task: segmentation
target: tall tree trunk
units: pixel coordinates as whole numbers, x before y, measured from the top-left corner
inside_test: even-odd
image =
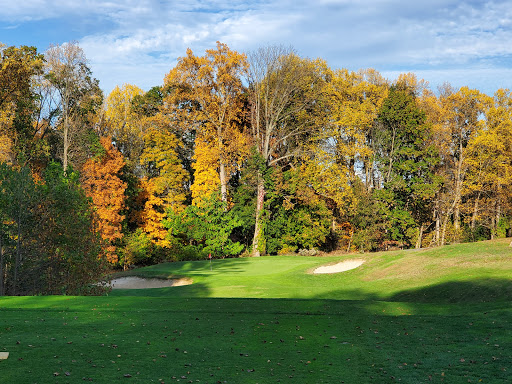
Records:
[[[4,255],[4,251],[3,246],[1,232],[0,235],[0,296],[5,296],[4,283],[5,278],[4,273],[4,264],[5,260]]]
[[[455,206],[454,213],[454,228],[456,232],[460,229],[460,203],[459,203]]]
[[[455,189],[454,194],[455,192],[453,207],[453,220],[454,228],[456,232],[460,229],[460,205],[462,193],[462,181],[458,179],[456,181]],[[458,178],[461,176],[457,176]]]
[[[474,231],[476,226],[476,219],[478,212],[479,201],[481,193],[482,192],[479,192],[476,199],[475,199],[472,216],[471,221],[471,230]]]
[[[18,214],[17,231],[17,235],[16,250],[15,261],[14,274],[12,288],[13,293],[14,297],[17,293],[18,279],[19,270],[21,266],[21,207],[20,205]]]
[[[388,169],[385,181],[386,183],[390,181],[389,180],[391,175],[393,160],[396,135],[396,127],[393,127],[393,132],[391,150],[389,156],[389,160]]]
[[[441,226],[439,214],[436,218],[435,238],[435,245],[438,246],[441,244],[440,241],[440,230]]]
[[[463,175],[463,146],[461,141],[459,144],[459,158],[457,164],[455,186],[454,207],[453,211],[454,215],[454,219],[453,217],[455,231],[458,231],[460,228],[460,207],[462,194],[463,180],[464,176]]]
[[[422,240],[424,228],[424,225],[422,224],[419,229],[418,239],[417,240],[415,248],[418,249],[420,249],[422,245]]]
[[[227,202],[227,181],[226,168],[221,157],[220,161],[219,170],[219,175],[221,187],[221,198],[223,202]],[[227,205],[226,208],[227,210]]]
[[[500,201],[498,196],[498,199],[496,203],[496,236],[498,236],[498,230],[501,217],[501,206]]]
[[[365,183],[366,191],[369,192],[373,189],[377,189],[376,183],[373,170],[374,168],[374,160],[372,155],[372,158],[365,161]]]
[[[69,142],[69,120],[67,112],[67,107],[64,108],[66,108],[65,113],[64,125],[63,140],[64,141],[63,146],[63,165],[64,175],[67,175],[68,160]]]
[[[221,118],[221,122],[217,128],[217,143],[220,155],[219,160],[219,176],[221,188],[221,199],[224,203],[227,203],[227,183],[228,183],[227,177],[226,166],[226,162],[224,157],[225,149],[223,138],[223,134],[222,125],[223,121]],[[226,204],[225,208],[227,211],[227,204]]]
[[[443,220],[442,231],[440,245],[444,245],[445,243],[445,239],[447,226],[449,218],[449,217],[448,213],[444,218]]]
[[[265,192],[265,188],[263,176],[259,171],[258,174],[257,197],[256,207],[255,218],[255,227],[252,248],[252,257],[258,257],[265,252],[264,242],[261,223],[264,204]]]
[[[436,197],[434,212],[434,216],[433,218],[435,221],[435,245],[438,246],[440,245],[440,221],[439,202],[439,196]]]

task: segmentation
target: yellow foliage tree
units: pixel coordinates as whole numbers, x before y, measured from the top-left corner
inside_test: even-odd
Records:
[[[0,42],[0,162],[7,162],[12,163],[19,159],[22,163],[27,163],[34,154],[29,152],[34,150],[39,139],[37,129],[32,129],[28,118],[35,108],[34,100],[33,83],[35,76],[41,74],[43,62],[42,55],[38,54],[35,47],[22,46],[18,48],[13,46],[7,47]],[[14,123],[16,118],[24,122],[16,127]],[[18,156],[20,152],[24,152],[22,156]]]
[[[193,157],[194,163],[194,182],[191,186],[192,202],[195,205],[200,205],[213,193],[219,190],[219,179],[217,171],[219,167],[219,148],[215,144],[210,142],[201,135],[197,135],[195,142],[195,148]]]
[[[136,164],[142,152],[144,143],[144,130],[143,117],[136,113],[132,106],[132,101],[135,96],[141,96],[145,93],[141,88],[130,84],[124,84],[122,87],[116,86],[111,92],[105,101],[103,109],[104,117],[104,135],[112,137],[116,144],[116,147],[122,152],[124,157],[129,161],[131,166]]]
[[[460,228],[463,191],[469,165],[468,160],[468,144],[483,130],[484,122],[480,117],[491,103],[491,99],[486,95],[476,90],[463,87],[458,90],[453,89],[448,83],[441,88],[439,98],[428,92],[424,92],[420,105],[426,111],[428,122],[433,125],[434,141],[437,147],[441,161],[441,166],[436,172],[444,178],[444,187],[438,194],[436,198],[434,216],[436,223],[435,244],[444,245],[449,221],[453,218],[454,234],[454,241],[458,240]]]
[[[365,181],[367,188],[371,188],[373,184],[373,151],[370,145],[369,137],[379,110],[388,92],[388,87],[385,81],[376,71],[370,70],[358,72],[349,72],[346,68],[329,73],[329,80],[325,91],[328,96],[329,120],[320,132],[321,138],[321,144],[314,149],[315,157],[311,159],[306,168],[305,173],[317,193],[334,201],[341,215],[348,213],[355,205],[355,196],[352,187],[354,180],[357,179],[355,165],[362,162],[365,173]]]
[[[122,170],[125,164],[122,154],[113,146],[110,138],[102,137],[100,141],[105,153],[90,159],[83,165],[82,176],[82,184],[87,196],[91,198],[95,208],[96,220],[96,230],[106,242],[105,256],[110,263],[114,264],[118,262],[118,256],[116,250],[115,242],[123,237],[121,230],[124,217],[121,213],[124,207],[126,183],[121,180]]]
[[[214,152],[217,156],[215,171],[220,184],[222,201],[227,201],[227,186],[232,166],[241,163],[240,158],[248,155],[248,141],[244,136],[242,128],[242,121],[244,102],[244,87],[241,79],[247,68],[246,56],[229,49],[227,45],[217,42],[217,48],[206,51],[205,55],[200,57],[193,54],[192,50],[188,49],[186,56],[179,59],[178,64],[165,78],[165,85],[172,90],[165,102],[166,107],[163,112],[180,123],[196,130],[198,134],[197,142],[199,151],[195,156],[196,165],[200,170],[198,181],[203,186],[208,185],[208,191],[213,182],[209,181],[205,184],[205,177],[213,176],[213,169],[205,170],[205,164],[214,165],[210,158]],[[198,158],[204,154],[209,158],[204,161]],[[204,145],[205,140],[208,144],[209,150]],[[197,186],[196,191],[200,191],[202,187]]]
[[[462,209],[470,220],[470,226],[473,230],[477,223],[486,227],[490,230],[491,238],[496,237],[498,225],[502,216],[511,212],[510,197],[512,186],[512,98],[509,90],[501,89],[495,93],[493,101],[486,111],[485,126],[468,143],[466,154],[466,160],[467,170],[462,193],[464,202]]]
[[[165,129],[152,126],[145,135],[145,148],[140,161],[145,168],[148,176],[143,179],[141,185],[146,197],[142,219],[144,230],[155,244],[165,247],[170,246],[167,237],[167,232],[162,225],[162,221],[165,217],[168,209],[179,212],[183,209],[186,198],[186,188],[188,180],[188,175],[182,165],[177,153],[177,149],[180,143],[177,136]]]
[[[11,140],[6,134],[0,133],[0,163],[3,162],[9,163],[11,161],[12,157],[12,152],[11,150],[12,146],[12,142]]]

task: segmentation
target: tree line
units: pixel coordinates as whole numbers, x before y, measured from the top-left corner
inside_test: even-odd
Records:
[[[291,48],[272,45],[244,55],[221,43],[197,56],[190,48],[158,85],[146,92],[130,83],[117,87],[105,98],[77,42],[52,46],[42,54],[32,47],[0,47],[0,294],[41,293],[97,291],[91,283],[109,267],[126,267],[172,260],[287,253],[313,253],[318,250],[372,251],[393,248],[417,248],[500,237],[510,234],[512,143],[512,97],[509,90],[501,89],[491,96],[467,87],[455,89],[446,83],[433,92],[426,82],[407,72],[391,82],[374,70],[331,69],[324,60],[299,57]]]

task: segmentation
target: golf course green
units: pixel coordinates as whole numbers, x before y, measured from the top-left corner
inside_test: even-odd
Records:
[[[76,383],[80,382],[201,383],[437,383],[506,383],[512,376],[512,250],[509,238],[475,243],[453,245],[429,249],[312,257],[304,256],[276,256],[169,263],[134,270],[116,275],[166,279],[187,278],[191,285],[146,289],[114,289],[106,297],[49,296],[0,298],[0,352],[9,352],[8,358],[0,360],[0,383]],[[344,272],[329,274],[313,274],[317,267],[355,259],[365,260],[361,266]]]

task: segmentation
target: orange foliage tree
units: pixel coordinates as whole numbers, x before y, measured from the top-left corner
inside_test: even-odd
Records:
[[[96,230],[107,243],[105,250],[105,255],[108,261],[113,264],[118,262],[118,257],[116,253],[116,249],[115,242],[123,237],[121,230],[122,224],[124,217],[121,213],[125,205],[125,197],[124,193],[127,186],[120,178],[125,162],[121,153],[113,146],[110,138],[101,137],[100,142],[104,150],[102,154],[88,160],[84,165],[83,169],[82,184],[87,196],[91,198],[95,208],[96,218]]]

